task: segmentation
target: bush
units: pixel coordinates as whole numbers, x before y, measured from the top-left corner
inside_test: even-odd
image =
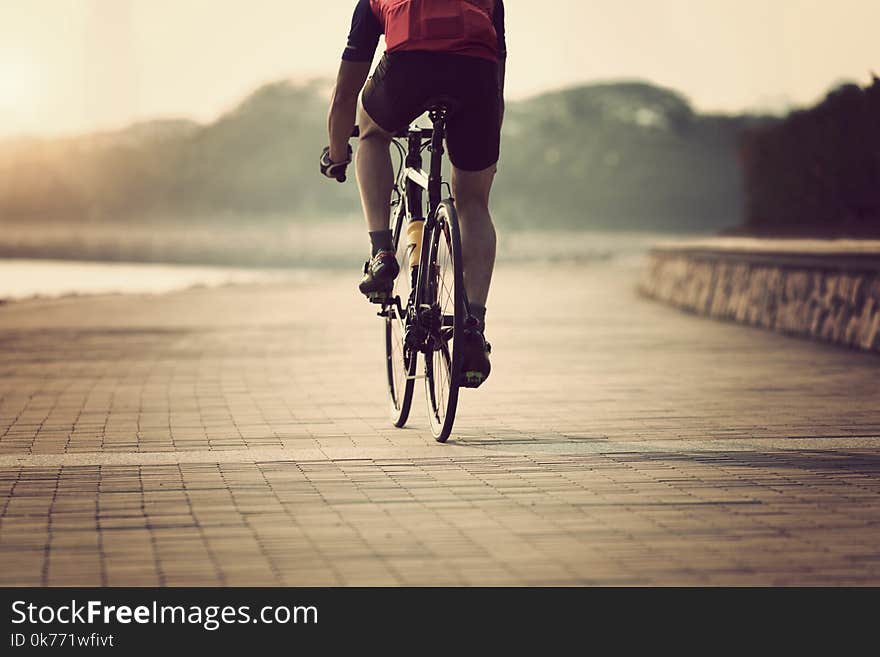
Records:
[[[761,234],[867,237],[880,235],[880,79],[874,77],[872,84],[865,88],[852,84],[840,85],[815,107],[793,113],[784,120],[750,130],[745,135],[741,150],[746,198],[746,230]]]

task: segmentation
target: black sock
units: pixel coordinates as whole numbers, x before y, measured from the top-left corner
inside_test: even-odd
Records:
[[[485,330],[485,323],[486,307],[482,305],[474,303],[470,303],[470,309],[471,315],[476,318],[479,322],[479,327],[481,331]]]
[[[386,251],[393,251],[392,234],[392,230],[381,230],[379,231],[373,231],[369,232],[372,250],[371,255],[376,255],[376,253],[383,250]]]

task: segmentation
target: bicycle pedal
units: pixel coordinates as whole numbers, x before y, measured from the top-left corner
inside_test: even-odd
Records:
[[[387,304],[391,302],[392,296],[392,291],[374,291],[364,294],[371,303],[380,304]]]

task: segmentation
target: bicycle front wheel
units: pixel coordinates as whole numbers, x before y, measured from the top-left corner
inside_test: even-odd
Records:
[[[414,391],[414,382],[418,352],[410,349],[405,344],[407,325],[407,309],[411,294],[411,275],[406,237],[401,235],[405,232],[405,214],[402,209],[397,214],[393,233],[400,273],[395,281],[390,304],[385,307],[385,339],[387,380],[390,417],[395,427],[402,428],[407,423]]]
[[[462,335],[465,310],[461,242],[458,220],[453,201],[447,199],[438,206],[436,224],[431,236],[428,265],[430,269],[427,284],[428,298],[431,303],[431,311],[435,319],[429,342],[430,347],[425,357],[425,377],[429,419],[433,436],[439,442],[445,442],[451,433],[456,411],[459,392],[459,382],[462,357],[457,345],[457,337]]]

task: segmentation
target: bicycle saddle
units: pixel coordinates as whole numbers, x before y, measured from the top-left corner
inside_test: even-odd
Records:
[[[455,113],[461,106],[461,102],[450,96],[440,95],[429,98],[424,107],[424,110],[428,112],[439,112],[446,113],[447,115]]]

